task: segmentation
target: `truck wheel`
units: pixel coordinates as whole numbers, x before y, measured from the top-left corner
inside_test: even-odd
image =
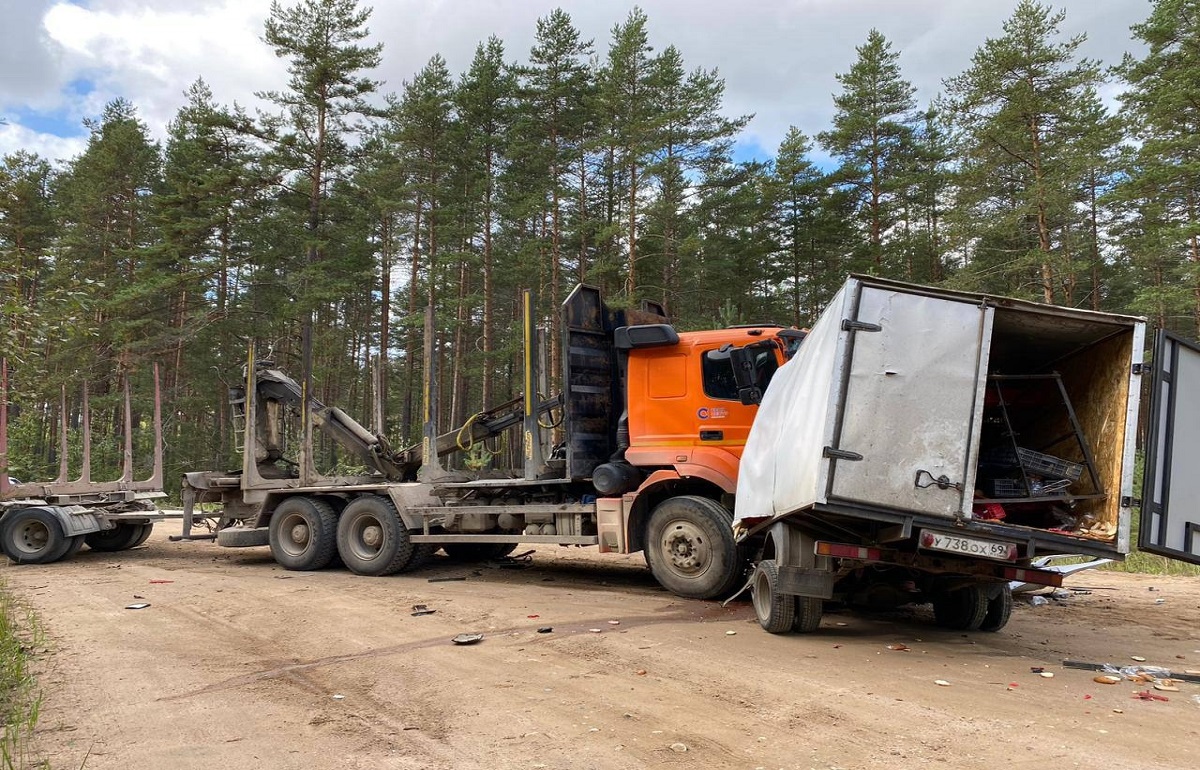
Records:
[[[8,512],[0,523],[0,545],[7,556],[16,564],[42,564],[54,562],[62,558],[73,544],[73,538],[66,537],[58,519],[53,513],[42,508],[26,508]]]
[[[791,630],[798,633],[811,633],[819,628],[823,612],[823,599],[815,597],[795,596],[795,615]]]
[[[312,571],[322,569],[329,565],[336,548],[337,516],[328,504],[308,497],[300,496],[286,498],[274,510],[269,527],[269,543],[274,560],[288,570]]]
[[[67,549],[60,560],[65,560],[70,558],[77,554],[82,548],[85,543],[85,535],[77,535],[68,538],[69,542]]]
[[[796,619],[796,597],[778,593],[778,569],[774,560],[767,559],[761,561],[756,565],[751,584],[752,603],[760,626],[768,632],[777,634],[791,631]]]
[[[695,496],[682,496],[667,499],[655,508],[648,523],[646,543],[646,557],[652,573],[659,583],[678,596],[696,599],[710,599],[729,594],[739,583],[741,564],[733,535],[731,515],[722,505],[709,499]]]
[[[87,545],[93,550],[103,552],[116,552],[130,549],[140,542],[143,532],[143,525],[122,522],[117,524],[113,529],[93,532],[84,536]]]
[[[216,536],[216,541],[219,546],[236,548],[247,547],[265,546],[269,545],[269,528],[226,527],[217,531]]]
[[[978,629],[987,632],[994,632],[999,630],[1007,624],[1010,618],[1013,606],[1013,601],[1011,589],[1008,585],[1004,585],[998,595],[988,601],[986,614]]]
[[[378,495],[365,495],[350,502],[343,511],[337,526],[337,545],[342,561],[349,570],[359,575],[382,576],[415,568],[432,553],[433,547],[419,548],[410,541],[408,532],[393,502],[388,498]]]
[[[501,558],[511,553],[516,548],[516,544],[506,543],[446,543],[441,546],[449,558],[455,561],[468,562],[486,561]]]
[[[933,602],[935,621],[938,625],[949,629],[974,631],[979,629],[987,614],[989,604],[987,592],[984,586],[976,584],[941,593]]]
[[[131,547],[131,548],[135,548],[145,543],[153,532],[153,523],[146,523],[141,525],[141,532]]]

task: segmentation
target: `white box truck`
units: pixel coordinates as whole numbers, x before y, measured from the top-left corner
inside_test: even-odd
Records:
[[[951,629],[996,631],[1008,621],[1012,603],[1009,581],[1058,585],[1060,575],[1030,566],[1037,557],[1069,553],[1121,559],[1130,549],[1134,509],[1141,506],[1140,548],[1195,563],[1200,561],[1200,474],[1194,470],[1200,437],[1200,348],[1172,334],[1159,333],[1151,369],[1144,360],[1146,321],[1140,318],[852,276],[830,303],[794,358],[779,369],[766,390],[742,457],[736,497],[735,528],[758,555],[749,584],[760,625],[772,632],[815,630],[826,599],[877,607],[932,602],[936,623]],[[1152,375],[1141,499],[1134,492],[1135,456],[1144,379]]]

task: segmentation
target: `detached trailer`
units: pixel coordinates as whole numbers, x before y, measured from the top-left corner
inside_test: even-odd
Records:
[[[1146,322],[1142,319],[852,276],[832,301],[794,358],[778,370],[767,389],[742,455],[734,522],[741,542],[754,543],[758,556],[750,583],[757,620],[770,633],[815,630],[826,599],[877,607],[930,602],[938,625],[961,630],[997,631],[1008,621],[1012,605],[1009,580],[1058,586],[1061,575],[1031,566],[1034,559],[1058,553],[1123,559],[1129,551],[1134,507],[1141,506],[1140,549],[1195,563],[1200,562],[1200,475],[1193,467],[1200,435],[1200,353],[1194,344],[1160,333],[1155,352],[1141,501],[1134,494],[1135,443],[1143,378]]]

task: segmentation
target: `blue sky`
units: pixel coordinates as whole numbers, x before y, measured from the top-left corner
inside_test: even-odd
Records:
[[[191,83],[203,76],[220,102],[256,107],[255,91],[280,88],[286,79],[283,65],[259,39],[270,0],[0,0],[0,118],[0,154],[24,148],[54,159],[69,159],[81,151],[87,138],[83,119],[98,116],[106,102],[120,96],[132,102],[155,136],[161,138]],[[729,115],[755,114],[738,144],[738,159],[771,157],[791,124],[811,135],[829,126],[837,73],[848,70],[872,26],[879,29],[899,52],[904,76],[913,82],[923,103],[937,95],[942,78],[961,72],[985,37],[999,35],[1017,0],[740,0],[643,0],[638,4],[648,16],[651,42],[657,50],[673,43],[682,53],[687,67],[717,68],[727,85],[725,107]],[[613,26],[623,21],[634,3],[563,0],[559,3],[524,0],[376,0],[370,25],[375,39],[384,43],[383,64],[377,76],[387,82],[383,91],[398,91],[434,54],[443,54],[454,73],[467,68],[476,45],[494,33],[506,44],[508,59],[526,59],[538,18],[561,6],[603,55]],[[1050,5],[1066,10],[1065,33],[1088,33],[1084,54],[1112,65],[1134,47],[1128,27],[1149,15],[1149,0],[1061,0]]]

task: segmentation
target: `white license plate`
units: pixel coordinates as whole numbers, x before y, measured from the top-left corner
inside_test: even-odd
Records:
[[[1006,543],[1001,543],[954,535],[940,533],[926,532],[921,542],[926,548],[978,557],[1008,561],[1013,559],[1013,545]]]

